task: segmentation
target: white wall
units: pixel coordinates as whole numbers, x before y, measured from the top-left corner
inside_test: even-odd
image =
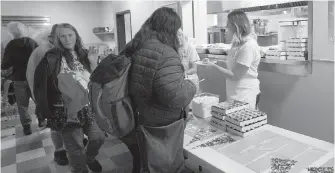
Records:
[[[1,15],[31,16],[51,16],[51,25],[58,23],[70,23],[77,29],[85,44],[90,43],[100,43],[102,42],[98,37],[93,34],[93,28],[95,27],[102,26],[101,13],[101,2],[95,1],[38,1],[1,1]]]
[[[195,28],[195,32],[196,44],[199,45],[203,44],[207,44],[207,2],[205,1],[194,1],[194,8]]]
[[[102,10],[101,10],[103,15],[102,22],[104,26],[113,26],[115,29],[115,40],[107,43],[111,46],[113,46],[117,45],[116,42],[117,38],[116,27],[116,13],[128,10],[130,10],[131,15],[132,35],[132,39],[134,36],[138,31],[146,19],[159,7],[163,5],[172,2],[158,1],[107,1],[103,1],[102,4]]]
[[[218,15],[216,14],[207,14],[207,27],[210,27],[218,25]]]
[[[103,19],[102,21],[104,25],[112,26],[116,27],[116,22],[115,17],[116,13],[128,10],[130,10],[131,16],[132,31],[133,35],[134,36],[140,28],[144,22],[156,9],[165,4],[168,4],[172,2],[160,1],[103,1],[102,4]]]
[[[192,1],[187,1],[182,3],[182,18],[183,28],[183,32],[189,37],[193,37],[193,25],[192,8]]]
[[[130,10],[131,14],[132,34],[133,38],[147,18],[157,9],[163,6],[163,5],[167,5],[177,1],[102,1],[102,8],[103,16],[102,23],[106,26],[116,26],[116,22],[115,15],[117,12],[121,12],[126,10]],[[195,34],[196,38],[196,44],[203,44],[207,43],[207,35],[202,34],[207,32],[207,8],[206,1],[195,1],[195,14],[197,18],[195,22],[196,28]],[[184,31],[189,37],[193,37],[192,16],[192,5],[191,1],[185,2],[185,0],[182,4],[183,14],[182,21],[183,19],[183,25]],[[109,44],[115,44],[115,42],[109,42]]]
[[[313,1],[313,6],[314,11],[313,16],[313,58],[316,59],[325,59],[334,60],[334,44],[329,43],[329,39],[328,30],[328,19],[328,1]],[[319,19],[324,19],[322,20]]]

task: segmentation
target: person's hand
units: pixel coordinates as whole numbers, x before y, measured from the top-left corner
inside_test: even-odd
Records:
[[[216,66],[216,62],[214,61],[210,61],[206,64],[211,67],[215,67]]]
[[[204,67],[208,69],[211,69],[216,67],[217,65],[215,61],[209,61],[205,63],[204,62]]]
[[[193,70],[188,70],[187,72],[186,70],[186,75],[191,75],[195,74],[195,71]]]
[[[95,60],[95,62],[98,58],[99,54],[98,53],[91,50],[89,51],[88,52],[88,59],[91,60]]]
[[[95,53],[92,49],[88,51],[88,58],[91,64],[92,71],[93,70],[94,70],[98,64],[98,61],[97,63],[99,55],[96,51]]]

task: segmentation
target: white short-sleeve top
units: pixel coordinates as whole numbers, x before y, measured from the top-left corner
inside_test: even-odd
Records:
[[[246,102],[250,103],[251,107],[254,107],[256,103],[256,97],[260,92],[259,87],[260,83],[258,79],[258,66],[260,62],[261,57],[260,53],[260,49],[256,40],[249,36],[246,39],[244,43],[238,46],[233,46],[228,54],[228,62],[227,64],[228,70],[232,70],[236,65],[238,63],[248,67],[247,72],[242,76],[240,80],[226,79],[226,89],[227,99],[232,99]]]

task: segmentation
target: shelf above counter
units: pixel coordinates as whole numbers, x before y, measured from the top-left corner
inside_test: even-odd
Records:
[[[96,36],[97,37],[101,40],[104,41],[108,41],[106,42],[110,41],[114,41],[115,39],[115,33],[113,32],[93,32]]]
[[[311,61],[307,61],[289,60],[275,60],[262,58],[259,65],[258,70],[261,71],[271,72],[280,73],[288,75],[303,76],[307,76],[312,73],[311,72]],[[206,58],[213,59],[226,63],[227,61],[227,55],[223,55],[205,54],[199,54],[200,59]]]
[[[96,35],[114,35],[114,32],[99,32],[97,33],[93,33]]]

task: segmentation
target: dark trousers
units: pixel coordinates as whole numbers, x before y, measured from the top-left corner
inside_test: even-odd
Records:
[[[17,103],[20,119],[22,126],[29,126],[31,123],[31,117],[28,112],[29,102],[31,95],[30,89],[27,81],[14,81],[14,91]]]
[[[128,148],[131,153],[133,157],[133,168],[132,173],[140,173],[141,166],[140,159],[141,161],[140,154],[140,150],[137,142],[136,137],[135,131],[133,131],[126,136],[120,139]]]

